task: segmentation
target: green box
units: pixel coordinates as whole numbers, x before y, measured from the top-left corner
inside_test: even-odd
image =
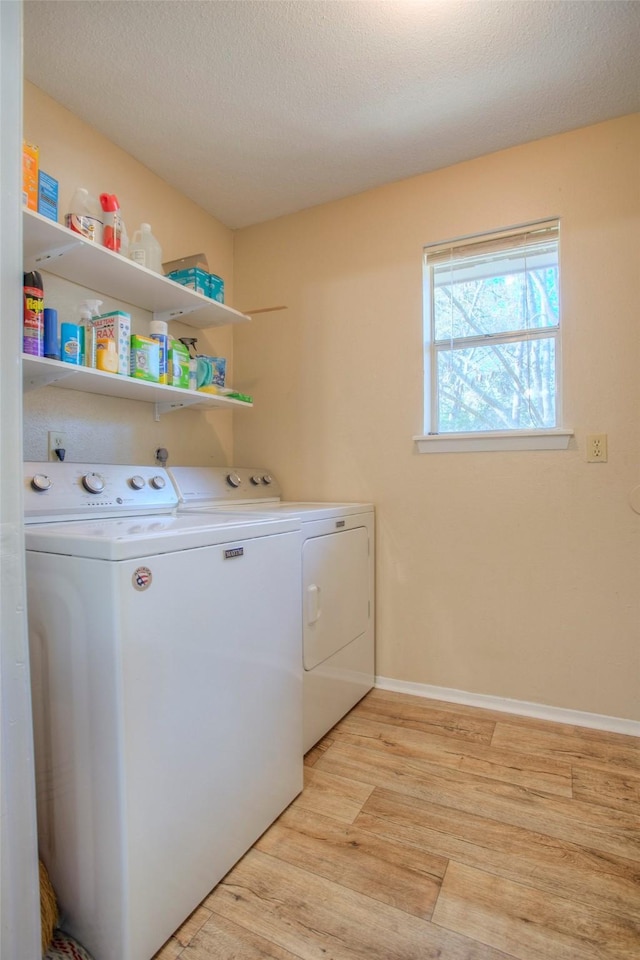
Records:
[[[130,377],[153,382],[159,382],[159,346],[158,342],[148,337],[133,334],[130,339]]]
[[[189,388],[189,379],[190,357],[188,348],[178,340],[171,340],[169,347],[169,358],[168,381],[172,386],[187,389]]]

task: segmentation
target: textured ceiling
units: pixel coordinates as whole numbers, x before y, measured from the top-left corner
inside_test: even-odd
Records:
[[[332,0],[257,0],[24,0],[25,76],[229,227],[241,227],[524,142],[640,110],[640,1],[575,0],[421,0]]]

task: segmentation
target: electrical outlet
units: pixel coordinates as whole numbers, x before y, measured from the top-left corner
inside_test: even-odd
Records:
[[[607,434],[594,434],[587,436],[587,462],[607,462]]]
[[[66,434],[62,431],[48,431],[48,457],[49,461],[58,461],[59,458],[55,451],[59,449],[66,449]]]

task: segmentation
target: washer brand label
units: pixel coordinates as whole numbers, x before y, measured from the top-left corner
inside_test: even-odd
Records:
[[[136,569],[132,576],[132,583],[135,590],[142,591],[148,589],[152,582],[152,571],[147,567],[142,566]]]
[[[244,551],[244,547],[234,547],[236,548],[224,549],[224,558],[227,559],[243,556]]]
[[[346,523],[346,521],[344,520],[340,520],[335,523],[336,528],[340,528],[345,527]]]

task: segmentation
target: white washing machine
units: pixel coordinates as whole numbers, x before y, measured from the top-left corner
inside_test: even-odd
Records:
[[[300,624],[300,522],[294,518],[229,513],[176,516],[177,496],[166,472],[157,468],[64,463],[25,463],[24,483],[28,609],[36,750],[39,844],[61,907],[62,925],[99,960],[148,960],[302,788]]]
[[[301,588],[303,691],[303,748],[305,753],[346,714],[374,685],[374,507],[368,503],[311,503],[282,501],[279,483],[266,470],[242,468],[173,467],[168,470],[178,492],[181,511],[226,510],[258,512],[267,510],[275,515],[300,517],[302,527],[301,558]]]

